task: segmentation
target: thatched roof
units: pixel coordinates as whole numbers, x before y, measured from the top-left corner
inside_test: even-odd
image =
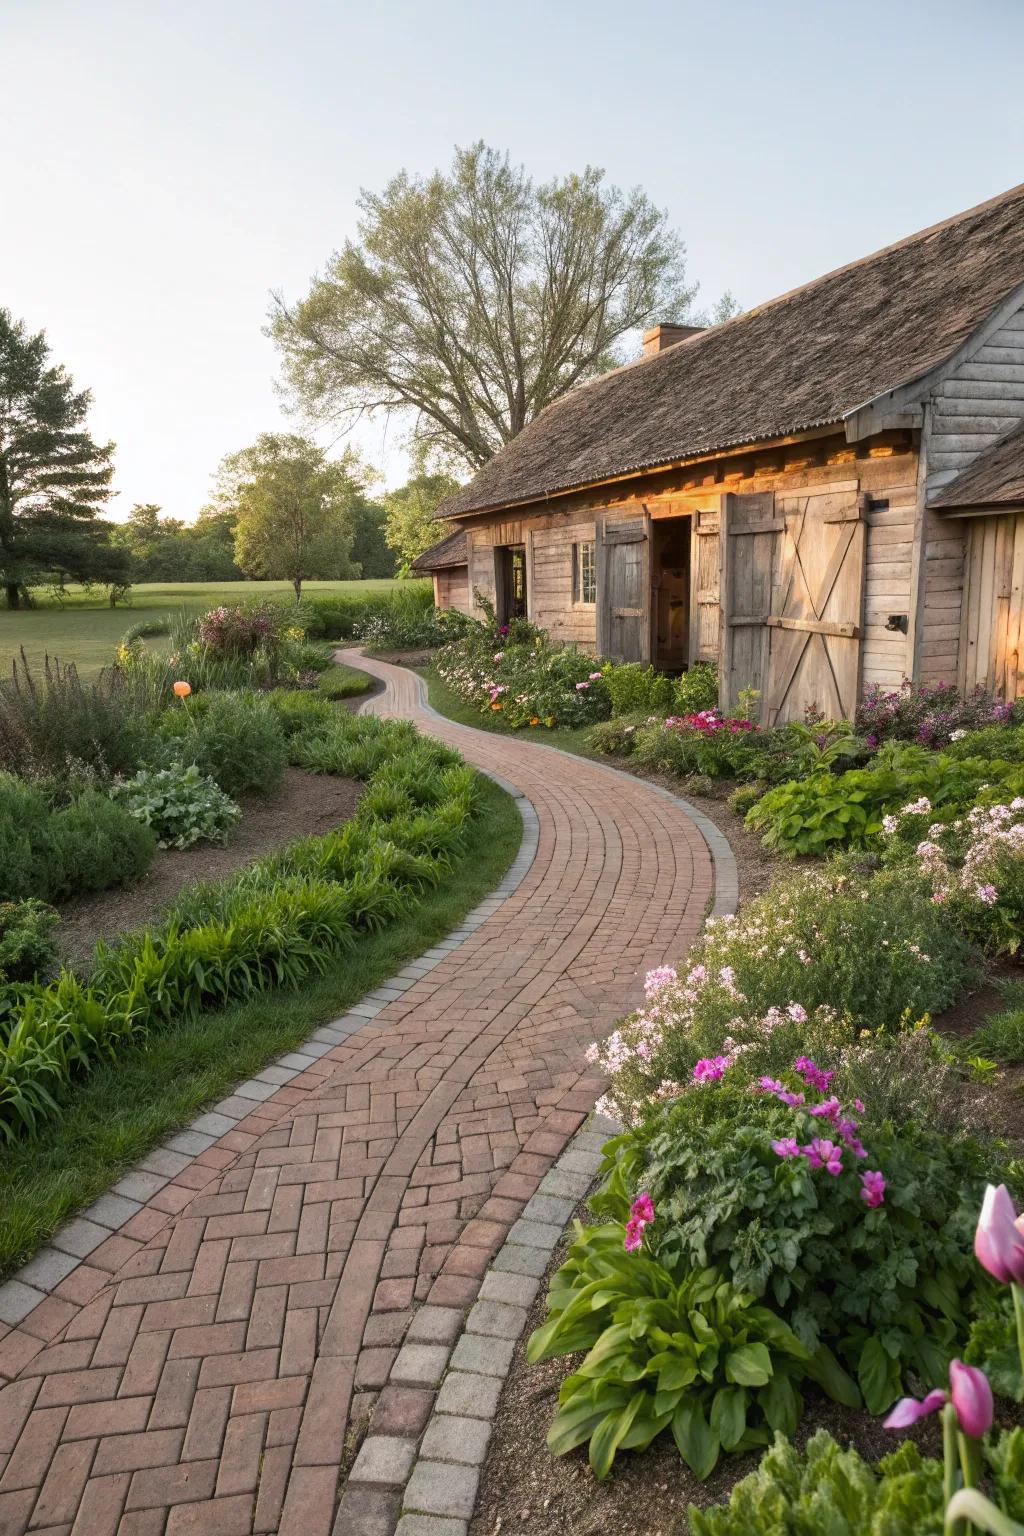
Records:
[[[555,492],[837,422],[872,399],[919,378],[947,359],[1024,279],[1024,185],[989,202],[833,272],[745,314],[589,383],[550,405],[464,487],[443,502],[436,516],[447,517],[539,500]]]
[[[468,564],[468,542],[467,535],[462,529],[458,529],[416,557],[411,563],[411,570],[423,573]]]
[[[1024,508],[1024,424],[1013,429],[979,457],[953,481],[943,486],[930,500],[929,505],[936,510],[964,510],[990,507],[995,511],[1017,507]]]

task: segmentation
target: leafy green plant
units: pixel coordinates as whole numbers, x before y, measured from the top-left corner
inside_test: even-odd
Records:
[[[739,785],[729,796],[727,802],[730,809],[740,817],[744,817],[747,813],[760,799],[766,791],[768,786],[763,782],[755,780],[751,783]]]
[[[235,797],[248,791],[271,795],[280,785],[288,753],[280,715],[264,694],[213,691],[174,703],[156,718],[153,742],[147,755],[153,767],[169,768],[176,763],[194,764],[201,774],[213,779],[227,795]]]
[[[971,1049],[1009,1066],[1024,1062],[1024,1007],[1013,1007],[993,1016],[971,1034],[967,1042]]]
[[[52,907],[34,898],[17,902],[0,902],[0,984],[31,980],[52,966],[56,957],[54,931],[59,921],[58,915]]]
[[[726,1505],[700,1509],[691,1505],[687,1512],[689,1536],[824,1536],[936,1536],[943,1536],[943,1463],[923,1456],[913,1441],[907,1441],[875,1466],[865,1462],[855,1449],[844,1449],[825,1431],[820,1429],[800,1452],[780,1433],[754,1472],[734,1485]]]
[[[554,1275],[548,1297],[548,1320],[529,1338],[528,1361],[586,1351],[584,1361],[561,1385],[558,1412],[548,1434],[548,1447],[559,1456],[588,1441],[590,1464],[598,1477],[606,1477],[619,1450],[643,1450],[664,1430],[670,1429],[682,1457],[700,1480],[710,1475],[722,1450],[742,1451],[767,1442],[769,1429],[795,1428],[801,1411],[800,1380],[811,1373],[829,1381],[833,1376],[823,1350],[817,1361],[783,1321],[712,1268],[693,1270],[624,1250],[621,1220],[585,1229],[579,1222],[565,1261]]]
[[[112,792],[133,817],[155,833],[159,847],[185,849],[200,841],[223,842],[231,827],[240,819],[240,809],[211,778],[204,775],[194,763],[187,766],[179,762],[162,769],[142,769],[131,780],[115,785]]]
[[[406,624],[410,627],[419,621],[428,622],[428,616],[433,608],[432,582],[416,580],[386,590],[356,589],[349,592],[304,597],[298,608],[298,619],[311,637],[337,640],[354,638],[363,625],[382,615],[395,614],[397,623]],[[294,605],[289,605],[291,613],[296,613]]]
[[[367,673],[339,664],[335,664],[321,674],[318,685],[319,694],[329,699],[337,700],[358,696],[369,692],[373,685],[373,678]]]
[[[985,1296],[978,1313],[972,1322],[964,1357],[967,1363],[983,1368],[995,1393],[1018,1402],[1024,1402],[1024,1380],[1013,1298],[1007,1287]]]
[[[631,756],[635,744],[637,731],[649,724],[649,718],[646,714],[617,715],[609,720],[599,722],[591,727],[586,738],[588,745],[603,755],[616,756]]]

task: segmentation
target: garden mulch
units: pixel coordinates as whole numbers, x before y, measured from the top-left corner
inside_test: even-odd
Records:
[[[316,775],[289,766],[279,791],[269,798],[251,794],[241,796],[242,817],[224,845],[204,843],[185,850],[159,849],[145,878],[131,887],[114,889],[70,901],[62,906],[58,940],[62,959],[73,964],[86,961],[98,939],[113,940],[153,919],[186,885],[220,879],[302,836],[323,834],[352,817],[362,786],[355,781],[328,775]]]

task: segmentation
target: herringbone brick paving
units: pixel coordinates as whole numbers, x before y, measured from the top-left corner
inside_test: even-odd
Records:
[[[539,821],[538,856],[520,887],[470,938],[361,1030],[271,1096],[189,1164],[15,1328],[0,1331],[0,1512],[0,1536],[236,1536],[330,1536],[347,1433],[371,1414],[376,1433],[414,1433],[429,1411],[433,1392],[386,1383],[391,1365],[420,1302],[465,1310],[474,1299],[491,1256],[594,1101],[599,1085],[584,1065],[584,1046],[638,1000],[644,970],[684,953],[698,931],[712,888],[712,864],[702,837],[683,809],[637,780],[535,748],[533,742],[467,730],[423,713],[415,678],[398,668],[349,656],[387,682],[372,709],[409,718],[459,748],[468,760],[513,782],[535,805]]]

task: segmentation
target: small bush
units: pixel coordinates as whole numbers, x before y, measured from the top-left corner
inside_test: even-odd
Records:
[[[856,715],[856,728],[873,746],[889,740],[913,741],[930,748],[945,746],[958,735],[993,724],[1004,724],[1013,717],[1014,705],[1002,703],[979,688],[965,696],[951,684],[921,685],[905,681],[899,690],[889,690],[874,684],[868,689]]]
[[[769,787],[763,782],[756,781],[738,786],[728,797],[727,803],[730,809],[740,817],[744,817],[747,813],[760,799]]]
[[[56,958],[54,931],[59,921],[58,914],[49,905],[34,899],[15,902],[0,902],[0,984],[33,980],[39,973],[49,971]]]
[[[649,666],[644,667],[639,663],[610,664],[602,668],[605,684],[610,700],[613,717],[625,715],[645,714],[666,715],[673,712],[675,690],[672,679]]]
[[[157,718],[154,743],[148,755],[152,766],[168,767],[175,763],[194,763],[202,774],[214,779],[226,794],[235,797],[249,790],[269,795],[279,788],[288,753],[280,716],[266,696],[250,693],[209,692],[172,705]]]
[[[1024,1062],[1024,1008],[1011,1008],[992,1017],[987,1022],[971,1033],[966,1042],[972,1053],[995,1060],[1006,1065],[1015,1065]]]
[[[300,620],[311,637],[333,640],[354,638],[361,625],[391,610],[410,620],[426,614],[433,606],[432,584],[428,581],[415,580],[384,590],[355,589],[349,592],[306,597],[300,606]]]
[[[157,843],[152,834],[106,795],[92,789],[82,792],[67,805],[54,809],[39,787],[0,773],[0,901],[35,897],[45,901],[60,901],[77,894],[128,884],[140,878],[150,863]]]
[[[602,721],[593,726],[587,735],[587,742],[593,748],[604,755],[619,756],[628,756],[632,754],[637,731],[641,728],[649,724],[649,717],[643,714],[618,716],[607,721]]]
[[[715,665],[707,662],[696,662],[675,683],[672,713],[681,715],[692,714],[717,708],[718,702],[718,681]]]
[[[131,780],[114,786],[114,794],[134,818],[153,831],[161,848],[185,849],[201,841],[222,842],[241,815],[239,807],[221,790],[213,779],[203,775],[196,765],[176,763],[165,769],[143,769]]]
[[[42,676],[34,672],[22,650],[9,679],[0,683],[0,769],[32,776],[48,775],[67,776],[88,772],[102,780],[134,769],[140,761],[146,734],[146,715],[155,698],[143,679],[130,677],[122,668],[105,669],[95,681],[83,683],[74,667],[46,657]]]
[[[445,646],[438,654],[437,669],[440,676],[457,694],[485,715],[500,715],[502,723],[513,728],[578,728],[608,717],[611,707],[604,673],[590,654],[573,647],[552,647],[543,634],[525,620],[515,620],[510,626],[476,625],[462,640]]]

